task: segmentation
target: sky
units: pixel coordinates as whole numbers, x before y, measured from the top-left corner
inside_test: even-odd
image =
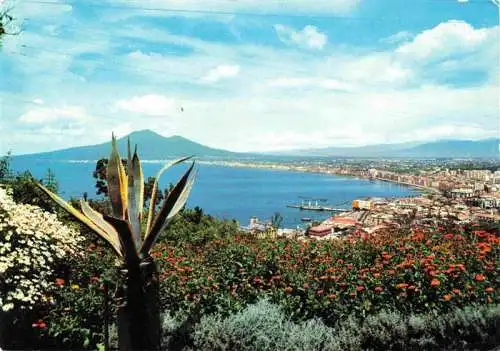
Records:
[[[164,136],[179,135],[209,146],[236,151],[267,151],[335,146],[349,146],[446,139],[480,139],[500,136],[500,47],[499,10],[492,0],[120,0],[0,0],[1,6],[9,7],[16,20],[10,27],[11,32],[21,31],[20,35],[7,35],[0,39],[0,154],[11,150],[15,154],[39,152],[108,141],[113,130],[119,137],[136,130],[151,129]]]

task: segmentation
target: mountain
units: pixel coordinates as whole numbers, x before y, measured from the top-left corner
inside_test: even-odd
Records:
[[[150,130],[137,131],[117,140],[118,148],[122,157],[126,157],[127,153],[127,139],[130,138],[132,148],[137,144],[140,158],[144,160],[158,160],[169,159],[176,157],[193,155],[197,157],[231,157],[238,156],[239,154],[224,150],[211,148],[179,136],[164,137]],[[25,158],[53,160],[95,160],[109,156],[111,148],[111,141],[105,143],[88,146],[75,147],[61,150],[25,155],[15,156],[18,158]]]
[[[372,145],[359,147],[333,147],[313,149],[293,150],[279,153],[282,155],[312,157],[310,156],[321,157],[388,157],[411,158],[497,158],[500,156],[499,151],[499,143],[500,139],[493,138],[476,141],[466,140],[444,140],[433,142],[420,142]]]
[[[135,131],[129,135],[117,140],[119,150],[122,157],[126,156],[127,138],[130,138],[132,146],[138,145],[139,156],[144,160],[160,160],[189,155],[194,155],[198,157],[235,158],[244,158],[265,159],[275,157],[284,158],[289,157],[366,157],[429,158],[499,158],[499,139],[494,138],[476,141],[464,140],[444,140],[433,142],[416,142],[393,144],[370,145],[359,147],[335,147],[263,153],[259,154],[239,153],[208,147],[179,136],[164,137],[150,130]],[[17,156],[15,158],[50,160],[96,160],[104,157],[108,157],[111,149],[111,141],[101,144],[71,148],[48,152]]]

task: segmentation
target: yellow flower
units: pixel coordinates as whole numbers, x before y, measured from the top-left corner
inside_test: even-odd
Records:
[[[80,288],[78,284],[72,284],[71,287],[72,289],[76,290]]]

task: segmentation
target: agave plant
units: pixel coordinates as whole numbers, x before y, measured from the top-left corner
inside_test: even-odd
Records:
[[[160,177],[169,168],[190,159],[190,157],[182,158],[165,165],[157,174],[153,188],[147,219],[145,231],[141,231],[144,208],[144,178],[136,147],[132,157],[129,140],[128,146],[127,173],[123,165],[117,147],[115,135],[112,135],[112,149],[107,168],[107,177],[108,191],[112,212],[111,216],[104,215],[92,209],[86,201],[81,200],[81,212],[39,183],[41,189],[51,197],[54,201],[106,241],[123,261],[120,271],[123,278],[120,297],[123,302],[119,307],[118,315],[119,323],[119,344],[121,350],[156,350],[160,348],[161,329],[158,298],[159,288],[156,266],[150,252],[160,234],[172,219],[184,206],[194,182],[195,176],[193,172],[194,162],[166,197],[156,215],[155,206],[156,194]]]

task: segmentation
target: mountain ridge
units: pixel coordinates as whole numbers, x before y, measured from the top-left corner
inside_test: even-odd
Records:
[[[128,135],[117,139],[117,143],[118,149],[123,158],[127,153],[127,142],[129,138],[132,146],[137,145],[140,158],[144,160],[167,159],[174,157],[188,156],[217,157],[226,157],[240,155],[238,153],[206,146],[178,135],[166,137],[148,129],[133,132]],[[45,152],[20,155],[16,155],[17,158],[31,158],[57,160],[95,160],[109,157],[111,146],[111,141],[103,143],[85,146],[81,146]]]
[[[315,157],[393,157],[426,158],[497,158],[500,156],[499,151],[499,145],[500,139],[496,138],[489,138],[480,140],[440,140],[428,142],[413,142],[389,144],[379,144],[355,147],[332,147],[284,151],[279,153],[273,153],[273,155]]]
[[[414,142],[370,145],[357,147],[335,147],[317,148],[261,153],[251,153],[235,152],[206,146],[178,135],[165,137],[149,129],[135,131],[124,137],[117,139],[118,148],[122,156],[126,155],[127,141],[129,137],[132,145],[138,145],[139,156],[144,160],[155,160],[170,159],[175,157],[188,156],[225,158],[252,157],[364,157],[372,158],[383,157],[408,158],[499,158],[499,138],[492,138],[474,141],[470,140],[441,140],[430,142]],[[39,153],[20,155],[15,155],[16,158],[30,158],[52,160],[95,160],[108,157],[111,149],[111,141],[93,145],[74,147],[58,150]]]

